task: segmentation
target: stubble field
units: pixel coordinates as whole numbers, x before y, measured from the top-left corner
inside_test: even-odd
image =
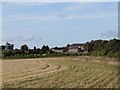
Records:
[[[3,60],[2,63],[2,87],[5,88],[117,88],[118,86],[118,63],[113,60],[108,59],[108,58],[104,60],[104,58],[86,57],[62,57],[60,58],[46,58],[28,59],[10,60]]]

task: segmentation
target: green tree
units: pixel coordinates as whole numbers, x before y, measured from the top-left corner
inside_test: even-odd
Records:
[[[5,49],[8,50],[13,50],[14,46],[14,44],[11,44],[7,42],[5,46]]]
[[[43,53],[47,53],[45,52],[49,51],[49,46],[47,45],[45,46],[44,44],[43,47],[41,49]]]
[[[85,43],[85,50],[91,53],[91,55],[97,56],[101,56],[102,54],[102,56],[106,55],[110,57],[115,57],[119,54],[118,53],[120,46],[120,40],[114,39],[110,39],[112,40],[107,41],[109,40],[97,40],[93,41],[93,40],[90,42]]]
[[[34,45],[34,50],[36,50],[36,47]]]
[[[70,46],[70,44],[67,44],[67,48],[71,47]]]
[[[3,44],[1,47],[2,50],[5,50],[5,46]]]
[[[21,48],[22,51],[28,51],[28,46],[25,44],[26,45],[22,45]]]

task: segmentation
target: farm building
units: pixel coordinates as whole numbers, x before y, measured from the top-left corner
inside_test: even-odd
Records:
[[[67,50],[67,48],[65,47],[55,47],[51,49],[52,51],[57,52],[66,52]]]
[[[84,51],[84,44],[73,44],[69,46],[68,52],[80,52]]]
[[[83,52],[84,50],[84,44],[72,44],[66,47],[56,47],[51,49],[52,51],[57,52]]]

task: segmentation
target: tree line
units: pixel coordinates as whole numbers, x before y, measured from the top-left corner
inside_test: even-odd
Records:
[[[120,55],[120,40],[116,39],[113,39],[109,40],[93,40],[89,42],[86,42],[85,44],[85,48],[84,52],[64,52],[58,53],[51,50],[48,45],[43,45],[42,48],[36,48],[34,45],[33,49],[29,49],[29,48],[26,44],[21,46],[20,49],[13,49],[13,45],[12,47],[8,47],[8,50],[5,50],[5,46],[3,45],[1,46],[2,50],[2,54],[1,54],[3,58],[32,58],[47,57],[51,57],[66,56],[76,56],[85,55],[98,56],[102,56],[113,57],[118,58],[119,55],[120,57],[119,53]],[[67,45],[66,47],[68,47]]]
[[[79,53],[75,52],[77,53],[73,52],[55,52],[50,49],[48,45],[43,45],[42,48],[36,48],[34,45],[33,49],[29,49],[29,48],[26,44],[24,45],[23,45],[19,48],[21,49],[17,49],[5,50],[5,48],[3,48],[2,53],[2,58],[34,58],[49,57],[54,57],[69,56],[78,56],[83,53]]]
[[[93,40],[89,42],[86,42],[85,45],[85,50],[89,52],[89,55],[98,56],[103,56],[114,57],[118,58],[116,57],[120,56],[119,53],[120,55],[120,40],[116,39],[113,39],[109,40]]]
[[[6,50],[5,51],[5,47],[6,46],[2,45],[2,57],[5,58],[11,58],[9,57],[16,58],[28,58],[37,57],[41,55],[41,54],[45,54],[49,52],[53,53],[50,51],[50,50],[48,45],[42,45],[44,46],[40,49],[41,48],[36,48],[35,45],[33,49],[29,49],[28,45],[25,44],[21,46],[20,49],[12,49],[14,48]]]

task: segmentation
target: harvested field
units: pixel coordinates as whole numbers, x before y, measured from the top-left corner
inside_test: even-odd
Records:
[[[28,59],[10,60],[4,60],[2,61],[3,69],[2,67],[3,72],[2,77],[3,83],[2,87],[5,88],[97,88],[117,88],[118,86],[118,66],[117,62],[112,62],[112,60],[108,60],[107,62],[105,62],[99,58],[93,58],[87,57],[87,61],[85,57],[69,57],[63,58],[65,57],[61,58],[46,58]]]

